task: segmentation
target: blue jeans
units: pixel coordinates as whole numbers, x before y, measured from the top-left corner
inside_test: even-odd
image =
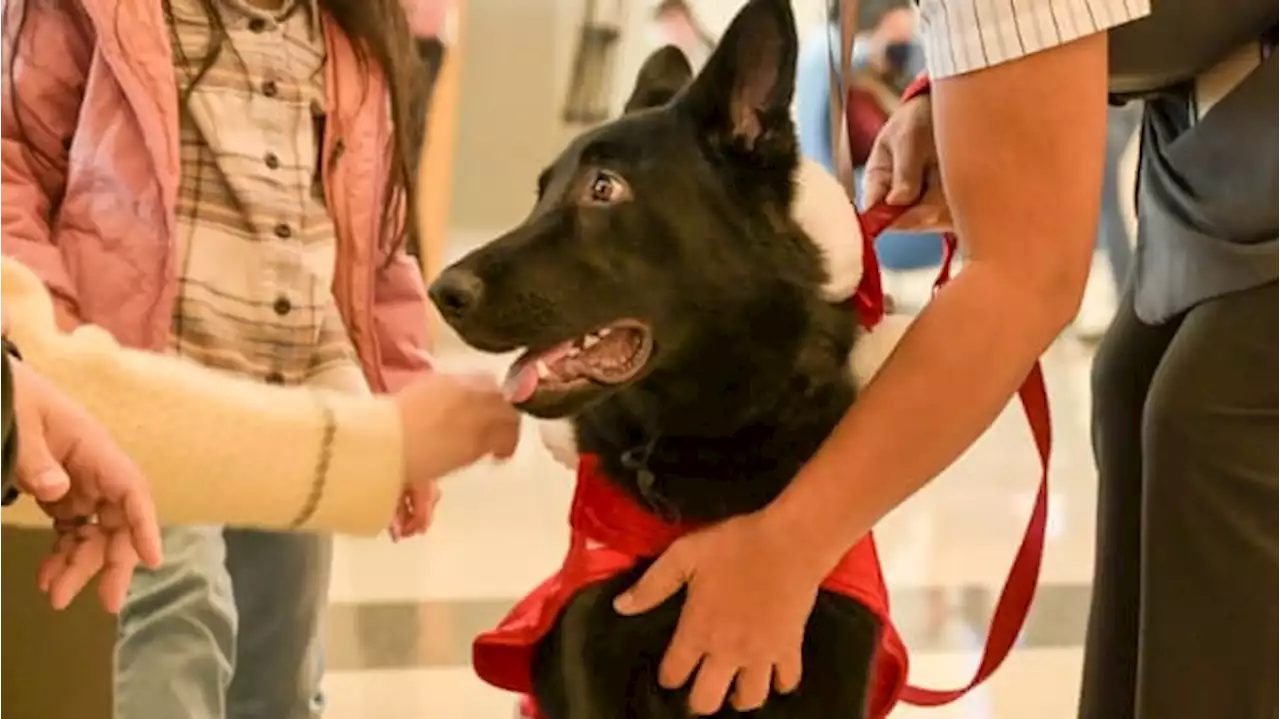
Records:
[[[943,246],[942,237],[939,233],[889,231],[880,236],[876,242],[877,257],[883,269],[891,271],[908,271],[940,266],[943,255]]]
[[[331,537],[305,534],[286,534],[205,527],[166,528],[163,533],[165,562],[158,570],[138,572],[121,615],[115,666],[115,719],[313,719],[322,711],[320,629],[329,583]]]

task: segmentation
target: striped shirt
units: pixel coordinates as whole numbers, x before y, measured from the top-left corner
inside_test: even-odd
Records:
[[[939,79],[989,67],[1076,40],[1146,16],[1151,13],[1151,0],[919,0],[921,31],[926,50],[930,78]],[[1190,124],[1196,124],[1220,100],[1232,91],[1269,56],[1272,47],[1265,41],[1248,43],[1197,77],[1190,99]]]
[[[366,386],[331,291],[336,253],[336,231],[325,206],[319,158],[324,119],[325,47],[315,0],[284,0],[277,11],[264,11],[244,0],[214,0],[228,38],[209,70],[200,75],[203,60],[208,56],[211,27],[200,0],[169,0],[177,85],[184,98],[180,131],[181,175],[177,213],[177,238],[180,295],[174,312],[171,350],[201,363],[278,384],[308,384],[360,391]]]
[[[926,50],[930,78],[938,79],[953,76],[993,66],[1076,40],[1145,16],[1150,13],[1150,0],[919,0],[921,31]]]

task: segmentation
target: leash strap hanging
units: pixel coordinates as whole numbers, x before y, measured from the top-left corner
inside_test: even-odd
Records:
[[[852,81],[852,56],[853,40],[857,32],[857,12],[859,0],[827,0],[828,21],[824,27],[828,47],[829,93],[829,141],[835,163],[837,177],[856,212],[856,191],[849,151],[851,134],[848,124],[848,106]],[[863,275],[853,298],[863,326],[872,327],[884,316],[884,296],[875,245],[875,235],[864,231],[862,235]]]
[[[825,27],[828,51],[830,121],[829,127],[832,156],[836,159],[837,177],[845,188],[851,202],[856,199],[851,165],[848,161],[849,155],[848,135],[844,129],[846,125],[848,94],[852,79],[851,67],[853,39],[857,32],[857,15],[859,0],[827,0],[828,22]]]
[[[931,689],[907,684],[900,698],[916,706],[938,706],[954,702],[985,681],[1007,659],[1023,628],[1037,587],[1044,550],[1048,513],[1048,474],[1052,435],[1047,395],[1040,363],[1035,364],[1017,393],[1033,437],[1040,464],[1040,478],[1030,518],[998,600],[980,661],[972,679],[962,687],[946,690]],[[828,30],[832,48],[829,53],[831,77],[830,106],[832,151],[840,170],[837,175],[857,213],[856,194],[847,156],[851,134],[847,112],[852,84],[851,63],[852,48],[857,29],[858,0],[828,0]],[[864,274],[855,299],[865,325],[874,326],[884,313],[883,291],[873,241],[908,208],[881,204],[858,214],[864,248]],[[944,258],[934,288],[936,293],[951,277],[951,264],[958,247],[955,235],[944,234]],[[921,76],[905,93],[904,100],[928,90],[928,78]]]
[[[903,690],[901,700],[919,706],[940,706],[956,701],[990,677],[1010,654],[1024,626],[1037,587],[1044,550],[1048,515],[1048,471],[1051,454],[1052,432],[1047,395],[1040,363],[1036,362],[1017,393],[1035,444],[1040,466],[1040,477],[1030,518],[997,602],[979,664],[971,680],[960,688],[941,690],[908,685]],[[876,236],[901,215],[906,208],[880,204],[860,216],[864,234]],[[944,236],[944,257],[934,289],[939,290],[951,278],[951,264],[957,250],[956,237],[949,233]]]

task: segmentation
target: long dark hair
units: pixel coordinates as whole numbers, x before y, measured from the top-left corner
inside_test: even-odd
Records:
[[[371,56],[382,71],[389,92],[392,121],[390,146],[386,150],[390,155],[386,194],[382,210],[383,240],[395,248],[408,247],[415,250],[420,247],[417,180],[418,157],[421,149],[417,128],[425,119],[411,116],[414,109],[424,104],[416,99],[429,91],[429,77],[418,53],[401,0],[321,0],[321,5],[325,7],[355,46],[364,62]]]
[[[416,118],[410,117],[416,96],[426,91],[425,74],[418,57],[401,0],[316,0],[318,8],[331,17],[353,46],[363,70],[368,73],[370,61],[384,77],[389,97],[392,124],[388,146],[388,174],[382,208],[382,245],[390,250],[417,245],[417,225],[416,158],[412,157],[419,149],[413,139]],[[15,72],[21,38],[28,16],[25,0],[9,0],[4,3],[3,22],[8,75],[5,80],[19,133],[26,137],[26,128],[20,110]],[[187,100],[191,90],[211,68],[227,43],[226,29],[214,0],[198,0],[209,22],[209,44],[182,99]],[[26,143],[26,148],[42,163],[53,165],[54,161],[43,151]],[[170,25],[172,21],[170,0],[160,0]],[[122,18],[116,14],[117,31]],[[53,198],[55,206],[60,198]]]

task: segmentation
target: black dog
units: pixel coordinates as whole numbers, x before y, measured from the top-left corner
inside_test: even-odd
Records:
[[[539,178],[537,204],[524,223],[448,268],[431,287],[432,299],[466,343],[485,352],[528,350],[510,369],[507,390],[521,411],[543,418],[571,417],[581,451],[599,455],[610,478],[653,512],[704,523],[758,510],[777,496],[828,435],[856,397],[847,363],[857,331],[854,312],[823,299],[825,272],[819,249],[790,217],[799,152],[790,113],[797,49],[794,21],[786,0],[752,0],[737,16],[705,68],[691,83],[689,65],[675,48],[662,49],[647,61],[623,117],[579,137]],[[640,617],[622,617],[612,609],[611,600],[639,577],[642,567],[576,594],[539,650],[534,669],[537,702],[548,718],[651,719],[687,716],[687,690],[665,691],[657,683],[657,667],[676,626],[683,595]],[[805,635],[803,680],[795,693],[773,696],[753,717],[863,717],[869,678],[881,626],[872,613],[855,601],[821,591]],[[647,456],[645,482],[631,460],[639,449]],[[728,707],[716,716],[738,716]]]

